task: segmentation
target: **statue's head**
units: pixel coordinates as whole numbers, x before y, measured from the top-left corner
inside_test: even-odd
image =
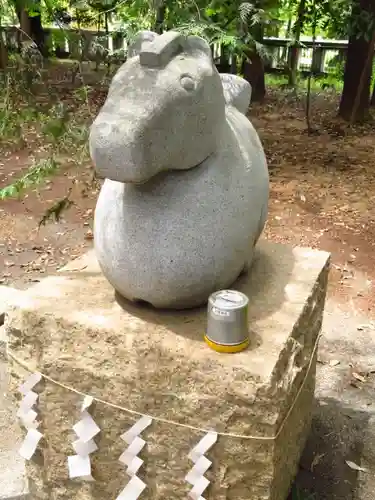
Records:
[[[90,152],[99,176],[121,182],[138,183],[146,182],[160,172],[168,170],[182,170],[191,168],[199,164],[216,151],[225,117],[225,104],[221,79],[213,63],[210,47],[201,37],[187,36],[171,31],[161,35],[151,32],[140,32],[128,52],[128,59],[113,78],[106,101],[90,130]]]

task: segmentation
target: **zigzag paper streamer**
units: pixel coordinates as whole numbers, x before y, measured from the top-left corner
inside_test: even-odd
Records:
[[[74,441],[72,445],[77,455],[69,456],[68,461],[69,476],[71,479],[79,477],[84,480],[93,481],[91,470],[90,454],[97,450],[98,448],[93,438],[100,432],[100,429],[91,416],[87,411],[93,402],[93,398],[90,396],[85,396],[81,409],[81,420],[74,425],[73,429],[77,435],[78,439]]]
[[[193,487],[189,493],[189,497],[194,500],[205,500],[201,495],[208,486],[210,482],[204,475],[212,464],[212,462],[204,455],[216,442],[219,435],[215,432],[208,432],[191,451],[188,456],[195,464],[184,479]]]
[[[127,466],[126,472],[131,478],[129,482],[119,495],[116,500],[137,500],[146,487],[146,484],[136,475],[143,463],[143,460],[137,456],[143,448],[146,443],[139,435],[152,423],[152,418],[144,416],[139,419],[128,431],[121,435],[121,438],[129,445],[119,458],[122,463]]]
[[[17,414],[24,426],[28,432],[20,448],[19,453],[25,460],[30,460],[36,451],[39,441],[43,436],[37,429],[40,423],[36,421],[37,413],[32,407],[37,403],[38,398],[38,394],[32,390],[42,379],[42,376],[38,371],[29,376],[23,384],[19,388],[19,390],[24,397],[21,401]]]

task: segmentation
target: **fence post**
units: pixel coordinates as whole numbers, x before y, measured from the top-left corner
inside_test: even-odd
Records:
[[[86,30],[82,32],[82,61],[86,61],[90,60],[90,56],[92,44],[94,36],[94,34]]]
[[[278,47],[274,46],[271,46],[267,47],[267,54],[264,58],[264,64],[265,70],[270,70],[274,68],[277,64],[278,54]]]
[[[99,32],[98,32],[96,37],[96,41],[99,46],[103,47],[103,49],[108,50],[109,48],[109,39],[106,33],[101,31]]]
[[[230,64],[228,51],[226,47],[224,45],[220,45],[219,50],[220,58],[219,56],[219,61],[217,64],[218,71],[222,73],[229,73],[231,68]]]
[[[232,74],[237,74],[237,56],[234,54],[231,55],[230,72]]]
[[[49,28],[48,31],[50,35],[49,42],[48,42],[50,47],[55,53],[57,57],[65,58],[67,53],[66,47],[68,40],[68,32],[70,36],[70,30],[66,30],[66,32],[60,28]]]
[[[313,74],[317,75],[323,73],[324,69],[325,50],[320,46],[316,46],[313,50],[312,61],[311,69]]]
[[[80,60],[81,52],[81,38],[80,33],[75,30],[69,30],[68,42],[70,58],[76,60]]]

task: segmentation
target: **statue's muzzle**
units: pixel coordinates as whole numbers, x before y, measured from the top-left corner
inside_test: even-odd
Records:
[[[89,142],[91,155],[98,178],[107,178],[118,182],[138,184],[145,182],[157,173],[153,167],[149,149],[146,146],[146,138],[134,128],[128,127],[120,121],[101,120],[94,123],[91,129]]]

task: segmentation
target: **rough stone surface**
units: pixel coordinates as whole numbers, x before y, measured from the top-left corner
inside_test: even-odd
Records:
[[[8,375],[6,359],[4,355],[5,351],[4,346],[6,339],[4,327],[0,327],[0,500],[27,500],[28,489],[25,468],[24,460],[18,455],[17,450],[22,439],[20,430],[17,424],[15,407],[11,403],[11,398],[8,392]]]
[[[13,299],[15,297],[20,293],[20,291],[11,287],[7,286],[0,285],[0,326],[3,325],[4,321],[4,314],[7,306]],[[0,337],[0,341],[1,343],[1,339]]]
[[[181,51],[181,44],[183,40],[183,36],[179,32],[169,31],[164,34],[164,36],[158,36],[152,41],[145,43],[142,47],[139,54],[140,65],[158,69],[168,64],[171,59]]]
[[[6,348],[6,338],[5,329],[3,326],[6,309],[10,303],[23,293],[19,290],[6,286],[0,286],[0,500],[27,500],[28,489],[24,461],[18,454],[17,451],[21,441],[21,433],[17,423],[15,406],[11,404],[11,399],[8,393],[8,382],[7,363],[5,354]]]
[[[252,272],[240,279],[235,286],[250,296],[249,323],[253,341],[249,350],[233,355],[218,354],[207,347],[203,340],[206,318],[205,309],[175,312],[139,308],[123,300],[115,301],[113,290],[101,273],[92,253],[75,262],[58,276],[46,278],[20,300],[18,306],[9,310],[6,322],[10,351],[30,365],[64,383],[108,401],[156,416],[199,427],[214,428],[218,431],[250,435],[273,436],[288,412],[306,376],[305,382],[295,406],[277,440],[268,442],[220,437],[217,444],[207,455],[214,463],[207,475],[212,482],[204,497],[211,500],[285,500],[309,431],[315,383],[315,357],[309,372],[309,361],[321,327],[328,273],[328,254],[306,249],[292,249],[286,246],[262,242],[257,249]],[[100,450],[93,455],[93,473],[97,481],[91,484],[67,480],[66,456],[73,453],[71,443],[75,439],[72,427],[79,418],[80,397],[46,381],[37,388],[40,395],[38,410],[42,419],[42,429],[46,436],[36,457],[27,467],[32,498],[54,500],[114,499],[129,480],[122,465],[117,460],[125,447],[119,436],[135,421],[130,414],[96,403],[91,413],[103,431],[96,440]],[[140,455],[145,461],[140,473],[148,485],[141,498],[152,500],[186,499],[189,488],[183,479],[192,465],[187,458],[188,452],[202,436],[192,430],[155,422],[142,434],[148,443]],[[24,373],[20,365],[10,359],[12,385],[16,387]]]
[[[226,103],[232,105],[238,109],[241,113],[246,114],[248,110],[252,92],[251,85],[244,79],[233,74],[221,74],[225,99]]]
[[[243,113],[249,105],[251,88],[243,79],[226,76],[220,77],[213,63],[209,47],[202,39],[171,33],[153,37],[147,32],[140,35],[131,51],[132,55],[114,77],[105,103],[92,126],[90,134],[90,151],[99,176],[106,179],[100,193],[95,213],[95,248],[102,271],[115,289],[126,299],[146,301],[159,308],[188,308],[205,303],[210,293],[231,286],[243,269],[251,263],[254,248],[267,218],[269,183],[265,154],[256,131]]]
[[[316,394],[312,427],[301,461],[301,467],[295,482],[295,491],[299,491],[299,498],[296,493],[290,500],[302,499],[315,500],[375,500],[374,472],[375,468],[375,403],[373,395],[375,390],[375,375],[371,373],[365,384],[354,387],[349,384],[349,363],[360,363],[359,370],[372,371],[375,366],[375,341],[374,324],[364,317],[343,312],[331,299],[326,304],[323,325],[323,338],[320,343],[319,356],[320,362],[317,367]],[[25,488],[24,466],[17,456],[12,443],[10,453],[7,453],[9,434],[1,433],[3,444],[0,443],[0,497],[9,500],[24,499],[21,493]],[[12,429],[13,434],[18,428],[13,429],[14,421],[14,411],[9,408],[9,400],[6,405],[0,402],[0,429]],[[367,469],[369,472],[357,472],[348,468],[344,460],[350,460]],[[81,259],[81,264],[75,260],[66,269],[81,269],[86,265]],[[2,331],[0,327],[0,339]]]
[[[132,44],[129,45],[128,50],[128,58],[130,58],[139,55],[144,44],[145,43],[153,41],[158,35],[154,32],[146,30],[142,30],[135,38],[135,39]]]

